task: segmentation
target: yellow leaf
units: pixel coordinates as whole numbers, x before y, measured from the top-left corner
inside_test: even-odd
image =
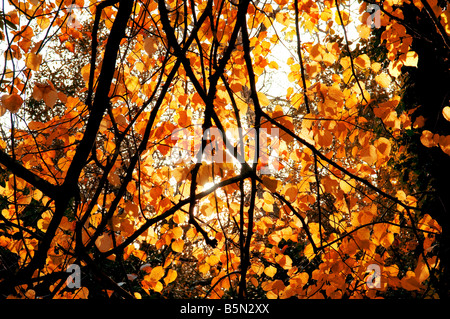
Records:
[[[260,92],[257,93],[259,102],[261,106],[265,106],[270,105],[270,101],[266,96],[266,95]]]
[[[199,271],[204,274],[206,275],[210,268],[210,265],[206,263],[204,263],[199,266]]]
[[[356,27],[356,28],[358,32],[360,37],[363,39],[368,39],[371,33],[371,29],[368,25],[364,24],[362,24]]]
[[[356,185],[356,184],[355,180],[352,179],[348,181],[342,180],[340,181],[339,185],[343,192],[347,194],[347,193],[351,192],[351,191]]]
[[[397,60],[395,61],[391,61],[388,67],[389,74],[394,77],[397,78],[401,73],[401,69],[403,65],[403,63],[401,60]]]
[[[448,106],[447,106],[443,108],[442,113],[444,117],[447,121],[450,121],[450,107]]]
[[[298,192],[298,191],[297,187],[293,186],[290,186],[285,192],[286,199],[291,202],[294,202],[297,196]]]
[[[256,263],[252,263],[251,268],[257,275],[261,275],[262,274],[264,270],[264,266],[262,264]]]
[[[164,279],[165,284],[167,285],[172,282],[177,278],[177,272],[175,270],[171,269],[169,269],[167,274],[165,278]]]
[[[164,275],[164,268],[161,266],[157,266],[151,270],[150,277],[150,281],[154,281],[155,282],[161,279]]]
[[[183,229],[180,227],[174,227],[172,230],[173,238],[176,239],[180,239],[183,234]]]
[[[329,66],[335,63],[336,62],[336,58],[334,54],[328,52],[324,52],[326,53],[323,53],[323,62],[327,65]]]
[[[178,239],[173,242],[172,242],[171,246],[173,251],[176,252],[182,252],[184,247],[184,241],[182,239]]]
[[[354,63],[359,67],[363,69],[370,67],[370,59],[367,54],[363,54],[354,59]]]
[[[328,130],[322,130],[324,129],[320,130],[318,135],[317,136],[317,143],[321,146],[325,148],[330,147],[333,141],[333,137],[332,133]]]
[[[390,85],[391,81],[390,77],[385,73],[381,73],[375,77],[375,80],[381,87],[386,88]]]
[[[337,102],[339,102],[343,100],[344,99],[344,95],[340,88],[339,89],[339,85],[334,85],[328,88],[328,96],[333,100]]]
[[[36,54],[31,52],[27,54],[26,61],[26,66],[32,70],[34,71],[38,71],[39,69],[39,67],[42,61],[42,57],[40,54]]]
[[[272,266],[269,266],[265,268],[264,273],[268,276],[272,278],[275,274],[276,274],[277,270],[276,268]]]
[[[439,145],[442,150],[443,151],[447,154],[450,155],[450,135],[448,136],[439,136]]]
[[[139,79],[137,77],[133,76],[130,77],[129,77],[125,80],[125,84],[128,90],[130,90],[132,92],[136,90],[139,86]]]
[[[417,53],[413,51],[410,51],[406,54],[404,64],[406,66],[410,66],[417,67],[418,61],[418,55]]]

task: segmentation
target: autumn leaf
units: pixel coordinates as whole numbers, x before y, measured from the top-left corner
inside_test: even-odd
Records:
[[[390,86],[391,80],[389,76],[385,73],[380,73],[382,74],[378,74],[375,78],[375,80],[381,87],[386,88]]]
[[[182,239],[178,239],[173,242],[172,242],[171,246],[173,251],[176,252],[182,252],[184,247],[184,241]]]
[[[420,290],[421,288],[420,282],[416,279],[416,277],[415,273],[411,271],[407,271],[406,276],[402,278],[401,283],[402,287],[407,290],[409,291]]]
[[[34,52],[31,52],[27,54],[26,62],[26,66],[32,70],[37,71],[39,70],[39,67],[42,61],[42,55],[33,53]]]
[[[47,82],[47,84],[44,84],[36,83],[33,89],[33,98],[39,101],[43,99],[45,103],[49,108],[53,108],[58,98],[58,93],[55,88],[51,82]]]
[[[113,247],[113,241],[110,234],[105,233],[100,236],[99,236],[95,242],[96,245],[100,252],[105,252],[109,250]]]
[[[272,266],[269,266],[264,269],[264,273],[268,276],[272,278],[277,272],[277,269],[276,268]]]
[[[15,113],[19,110],[23,103],[23,99],[17,94],[13,93],[15,94],[7,95],[3,95],[1,98],[1,109],[2,107],[1,115],[3,115],[5,111],[5,109],[10,111],[11,113]]]
[[[165,278],[164,279],[164,283],[167,285],[172,282],[175,281],[178,275],[176,271],[172,269],[169,269]]]
[[[404,65],[407,66],[417,67],[418,61],[418,55],[417,53],[413,51],[409,51],[404,57]]]
[[[421,143],[425,146],[429,148],[432,147],[437,146],[437,142],[434,139],[434,135],[431,131],[427,130],[424,130],[420,138]]]
[[[359,67],[362,69],[366,69],[366,68],[370,67],[371,63],[370,62],[370,58],[366,55],[368,54],[362,54],[354,59],[354,63]]]
[[[447,121],[450,121],[450,107],[448,106],[447,106],[443,108],[442,113],[444,117]]]
[[[157,266],[152,269],[149,276],[149,279],[154,282],[159,281],[164,275],[164,268],[161,266]]]
[[[1,265],[19,274],[18,281],[9,279],[10,272],[0,271],[0,288],[6,298],[164,298],[197,299],[262,296],[269,299],[310,299],[435,298],[448,296],[441,283],[449,266],[438,252],[450,245],[442,233],[449,231],[439,217],[447,206],[450,144],[448,93],[446,81],[450,11],[434,1],[384,1],[381,13],[365,2],[333,1],[193,1],[145,2],[121,1],[115,5],[103,2],[63,1],[58,11],[54,3],[32,0],[22,5],[17,1],[0,17],[0,39],[5,47],[0,114],[17,113],[2,119],[0,139],[0,237]],[[366,287],[367,265],[380,264],[383,285],[379,290]],[[63,277],[69,264],[78,264],[82,270],[81,287],[67,287]],[[82,28],[70,28],[67,20],[77,13]],[[203,138],[204,131],[218,131],[216,138]],[[419,14],[407,14],[406,7],[415,6]],[[256,156],[255,170],[246,170]],[[430,14],[438,20],[430,29]]]
[[[143,45],[144,49],[146,52],[150,57],[156,52],[157,46],[155,39],[151,36],[148,36],[144,41]]]
[[[266,176],[263,176],[262,179],[263,184],[267,187],[270,191],[275,192],[277,191],[278,181],[274,179],[270,178]]]

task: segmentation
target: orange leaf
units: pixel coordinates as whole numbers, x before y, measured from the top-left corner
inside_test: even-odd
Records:
[[[274,179],[272,179],[266,176],[263,176],[262,179],[263,184],[271,191],[274,192],[276,192],[278,184],[278,181]]]
[[[112,239],[110,235],[106,233],[105,233],[100,236],[99,236],[95,242],[96,245],[100,252],[105,252],[109,250],[113,247],[113,243]]]
[[[42,61],[42,57],[40,54],[36,54],[31,52],[27,54],[26,61],[26,66],[32,70],[34,71],[38,71],[39,69],[39,67]]]
[[[380,154],[384,156],[389,156],[391,149],[391,144],[389,140],[383,137],[382,137],[377,140],[376,140],[374,144]]]
[[[167,274],[165,278],[164,279],[165,284],[167,285],[172,282],[177,278],[177,272],[175,270],[171,269],[169,269]]]
[[[45,103],[49,108],[53,108],[54,104],[55,104],[58,97],[58,95],[56,91],[54,90],[49,90],[44,94],[43,99]]]
[[[297,187],[293,186],[291,186],[285,191],[285,195],[288,201],[292,202],[296,199],[298,192],[298,191]]]
[[[429,148],[432,147],[437,146],[437,144],[435,140],[434,139],[434,135],[431,131],[425,130],[424,130],[420,138],[421,143],[425,146]]]
[[[266,106],[270,104],[270,100],[268,99],[264,93],[258,92],[257,94],[259,102],[261,106]]]
[[[317,140],[318,144],[325,148],[331,146],[331,145],[333,141],[333,137],[332,133],[328,130],[327,130],[321,129],[323,130],[320,130],[318,135],[317,136]]]
[[[8,110],[12,113],[16,113],[20,108],[23,103],[23,100],[18,94],[14,93],[10,95],[3,95],[1,98],[1,103],[2,107],[7,109]]]
[[[155,282],[162,278],[164,275],[164,268],[161,266],[157,266],[151,270],[150,277],[149,276],[150,280]]]
[[[145,50],[149,56],[152,56],[156,50],[157,48],[156,42],[154,38],[153,37],[149,37],[145,39],[143,45]]]
[[[176,252],[182,252],[184,247],[184,241],[182,239],[178,239],[173,242],[172,242],[171,246],[173,251]]]
[[[370,59],[367,54],[363,54],[354,59],[354,63],[359,67],[363,69],[370,67]]]
[[[407,272],[406,276],[402,278],[401,283],[402,287],[407,290],[410,291],[416,290],[420,290],[421,286],[417,279],[416,278],[415,273],[411,271],[407,271]]]

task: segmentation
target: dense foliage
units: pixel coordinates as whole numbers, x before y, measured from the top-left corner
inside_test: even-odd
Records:
[[[0,295],[4,298],[333,298],[445,298],[449,296],[450,262],[449,179],[450,129],[450,9],[447,1],[427,0],[343,1],[281,0],[81,0],[33,1],[9,0],[0,16],[0,47],[5,58],[1,65],[0,146]],[[66,270],[79,266],[79,277]]]

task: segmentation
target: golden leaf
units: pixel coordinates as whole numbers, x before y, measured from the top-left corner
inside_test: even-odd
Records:
[[[265,268],[264,273],[268,276],[272,278],[277,272],[277,269],[276,268],[272,266],[269,266]]]
[[[39,67],[42,61],[42,57],[40,54],[36,54],[31,52],[27,54],[26,61],[26,66],[32,70],[34,71],[38,71],[39,69]]]
[[[443,108],[442,113],[444,117],[447,121],[450,121],[450,107],[448,106],[447,106]]]
[[[363,54],[354,59],[354,63],[359,67],[363,69],[370,67],[371,64],[370,59],[367,54]]]
[[[154,268],[153,268],[150,273],[149,277],[150,281],[154,281],[155,282],[161,279],[164,275],[164,269],[162,266],[158,266]]]
[[[172,282],[177,278],[177,272],[175,270],[171,269],[169,269],[167,274],[165,278],[164,279],[164,283],[167,285]]]
[[[184,241],[182,239],[178,239],[173,242],[172,242],[171,246],[173,251],[176,252],[182,252],[184,247]]]
[[[381,73],[375,77],[375,80],[381,87],[386,88],[390,85],[391,81],[390,77],[385,73]]]
[[[417,67],[418,63],[418,55],[417,53],[413,51],[409,51],[406,55],[403,55],[404,61],[404,65],[407,66]]]

